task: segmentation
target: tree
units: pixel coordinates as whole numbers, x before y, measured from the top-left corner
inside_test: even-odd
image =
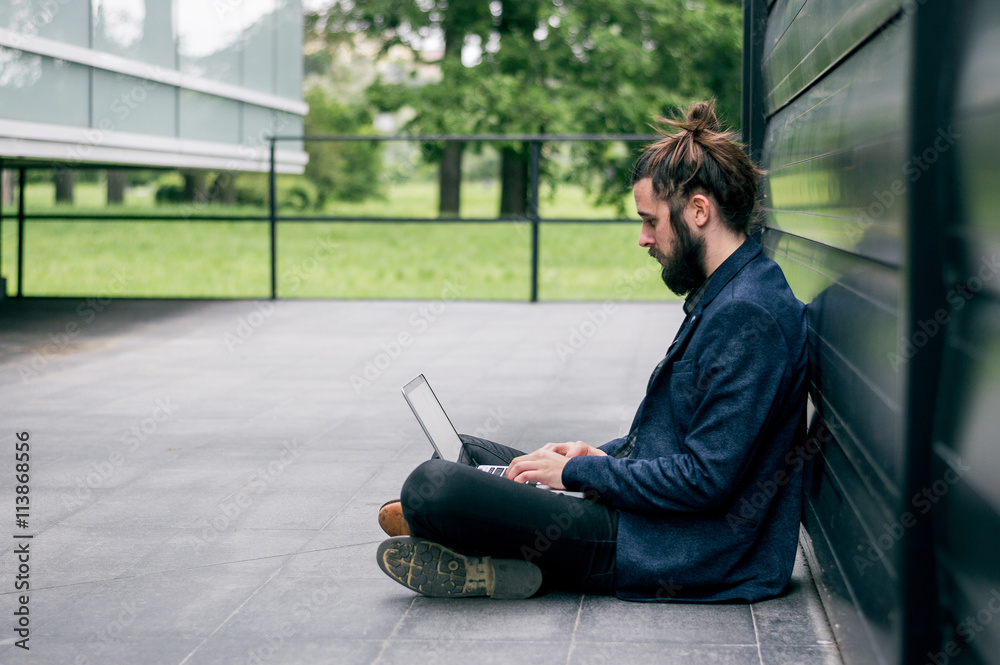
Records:
[[[377,81],[369,88],[371,101],[385,110],[408,106],[417,111],[408,128],[417,133],[647,133],[651,117],[698,98],[716,97],[721,118],[739,122],[740,5],[732,0],[530,0],[484,2],[472,0],[367,0],[363,2],[341,2],[312,23],[336,41],[359,31],[382,39],[384,52],[400,44],[409,48],[418,62],[424,57],[426,43],[436,37],[445,43],[445,53],[436,62],[441,71],[440,81],[417,88],[404,81]],[[629,151],[614,152],[608,145],[592,144],[575,149],[579,167],[570,177],[598,191],[602,199],[619,201],[628,181],[624,174],[634,157]],[[511,144],[502,146],[502,213],[524,214],[527,185],[527,146]],[[466,49],[465,59],[456,44],[460,41]]]
[[[697,3],[684,0],[573,0],[571,9],[562,14],[558,26],[549,32],[549,40],[556,45],[555,66],[569,71],[566,78],[574,83],[568,113],[579,125],[579,131],[598,133],[649,133],[652,115],[669,115],[693,101],[715,97],[721,121],[738,130],[740,109],[741,4],[732,0],[705,0]],[[582,144],[575,146],[581,167],[576,172],[576,180],[582,184],[604,169],[606,177],[598,177],[598,202],[621,204],[623,192],[628,189],[634,151],[617,151],[605,144]]]
[[[381,54],[387,54],[393,47],[401,45],[409,49],[417,62],[426,62],[420,44],[430,36],[439,37],[443,46],[439,62],[444,78],[461,68],[462,49],[468,36],[488,34],[492,21],[488,3],[478,0],[460,0],[421,2],[390,0],[367,0],[334,4],[325,16],[312,15],[306,19],[307,30],[315,34],[323,34],[327,42],[334,45],[348,42],[353,34],[362,32],[382,41]],[[426,160],[439,163],[439,214],[459,214],[462,154],[464,146],[459,142],[446,142],[442,144],[425,144],[421,149]],[[412,131],[425,134],[469,133],[460,116],[446,114],[437,118],[425,114],[409,124]],[[411,105],[415,89],[405,83],[385,89],[379,82],[373,88],[371,98],[383,110],[394,111],[405,105]],[[445,107],[451,103],[442,99]]]
[[[124,201],[124,196],[127,178],[127,172],[123,170],[112,170],[110,169],[106,171],[106,179],[107,201],[108,205],[121,205]]]
[[[184,202],[199,203],[206,203],[208,200],[208,193],[206,185],[207,172],[202,170],[182,170],[182,174],[184,181],[183,189],[180,200]]]
[[[56,168],[53,173],[53,179],[55,186],[55,202],[62,203],[72,204],[74,200],[75,171],[64,168]]]
[[[2,205],[6,206],[13,203],[14,179],[14,171],[10,169],[0,169],[0,199],[2,199]]]

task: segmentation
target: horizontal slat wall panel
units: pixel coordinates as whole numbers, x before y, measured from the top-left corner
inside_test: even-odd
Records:
[[[943,599],[951,619],[952,639],[960,645],[967,662],[1000,663],[1000,479],[1000,74],[1000,5],[994,0],[973,0],[970,7],[952,131],[957,136],[954,179],[959,213],[947,235],[945,275],[949,306],[946,341],[935,431],[936,477],[941,482],[931,491],[942,494],[935,513],[939,564],[944,581]]]
[[[807,471],[804,523],[822,579],[825,602],[846,662],[895,664],[903,660],[903,590],[894,530],[903,504],[905,364],[899,354],[906,328],[901,309],[901,286],[908,189],[919,177],[909,160],[910,55],[912,50],[912,20],[895,0],[776,0],[769,17],[764,72],[769,116],[762,145],[762,163],[768,174],[765,184],[766,227],[763,245],[783,269],[797,297],[807,304],[809,311],[812,395],[819,415],[832,435]]]
[[[779,263],[798,297],[809,305],[812,391],[833,435],[824,443],[822,454],[811,461],[806,473],[804,527],[813,540],[815,561],[823,574],[824,602],[846,663],[899,663],[899,588],[892,540],[885,525],[895,523],[900,500],[895,481],[901,454],[898,374],[894,372],[876,375],[896,388],[887,397],[873,390],[857,366],[879,363],[879,355],[896,348],[898,319],[882,302],[898,292],[898,272],[893,268],[770,228],[763,237],[765,250]],[[868,266],[869,270],[842,270],[852,264]]]
[[[892,514],[891,503],[898,499],[897,482],[900,466],[900,374],[892,362],[898,343],[898,272],[894,269],[845,252],[779,231],[769,230],[764,239],[768,251],[782,268],[797,297],[809,305],[812,381],[825,406],[830,404],[858,444],[846,440],[841,444],[852,447],[848,454],[869,486],[873,501],[886,516]]]
[[[765,53],[764,60],[767,113],[773,113],[808,86],[825,71],[867,38],[899,10],[901,0],[805,0],[778,0],[772,10],[764,47]],[[794,14],[789,23],[784,25],[789,14]],[[795,5],[800,5],[801,9],[794,11]]]
[[[808,0],[772,0],[763,50],[763,55],[765,59],[769,57],[807,1]]]
[[[896,266],[900,263],[901,229],[906,218],[906,186],[921,174],[906,154],[907,123],[902,102],[906,87],[910,31],[900,24],[872,40],[824,79],[769,120],[764,141],[765,164],[769,174],[764,194],[770,225],[823,244]]]
[[[827,590],[832,593],[832,601],[825,604],[839,610],[831,617],[846,663],[890,663],[898,661],[895,646],[900,628],[897,608],[900,601],[895,584],[886,584],[886,580],[895,581],[895,571],[886,565],[884,554],[868,540],[868,532],[858,519],[858,500],[864,496],[863,489],[857,487],[851,474],[841,472],[846,468],[838,446],[828,446],[821,458],[815,461],[806,477],[805,491],[807,502],[802,521],[810,536]]]
[[[804,95],[770,119],[765,135],[763,163],[769,174],[766,190],[768,235],[780,230],[785,237],[781,242],[790,259],[780,262],[799,298],[810,305],[814,345],[814,371],[822,403],[830,403],[861,444],[860,453],[874,468],[864,475],[873,488],[873,500],[887,506],[898,500],[897,486],[903,447],[901,441],[900,324],[898,319],[900,240],[906,209],[906,77],[910,36],[906,18],[868,43]]]
[[[829,623],[836,628],[837,642],[843,662],[848,664],[887,665],[892,662],[890,655],[886,653],[890,636],[887,632],[876,631],[867,619],[858,612],[852,589],[847,586],[843,567],[829,546],[837,540],[823,529],[824,517],[818,516],[814,502],[805,506],[802,522],[807,529],[801,540],[821,597]],[[831,484],[830,476],[817,475],[816,483]]]
[[[935,589],[927,513],[934,515],[941,616],[949,623],[940,650],[926,654],[927,662],[1000,665],[1000,401],[1000,74],[1000,4],[994,0],[903,2],[897,0],[770,0],[762,57],[765,93],[754,98],[751,110],[764,108],[767,128],[752,142],[769,174],[765,190],[766,226],[763,245],[782,267],[797,296],[809,305],[812,394],[818,413],[834,434],[807,470],[804,525],[820,588],[847,664],[923,662],[928,647],[937,650]],[[927,436],[934,397],[933,454]],[[916,516],[915,529],[900,525]],[[930,475],[924,462],[934,457]]]

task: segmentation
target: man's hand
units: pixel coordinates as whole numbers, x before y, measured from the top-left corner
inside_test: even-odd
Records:
[[[546,450],[550,450],[570,458],[580,456],[606,456],[606,453],[598,448],[589,445],[581,441],[575,441],[577,442],[548,443],[541,449]]]
[[[531,482],[541,483],[555,489],[565,489],[562,480],[562,472],[571,457],[591,455],[596,456],[606,455],[604,452],[581,441],[576,442],[549,443],[534,452],[518,457],[511,461],[507,471],[507,477],[520,483]]]

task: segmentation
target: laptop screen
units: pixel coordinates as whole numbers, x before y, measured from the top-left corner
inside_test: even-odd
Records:
[[[434,448],[442,460],[458,462],[462,452],[462,444],[457,432],[422,373],[402,388],[403,395]]]

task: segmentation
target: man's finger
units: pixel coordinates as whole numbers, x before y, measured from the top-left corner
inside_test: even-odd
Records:
[[[513,480],[517,480],[519,476],[534,467],[526,460],[522,457],[515,458],[508,466],[507,473],[507,477]]]

